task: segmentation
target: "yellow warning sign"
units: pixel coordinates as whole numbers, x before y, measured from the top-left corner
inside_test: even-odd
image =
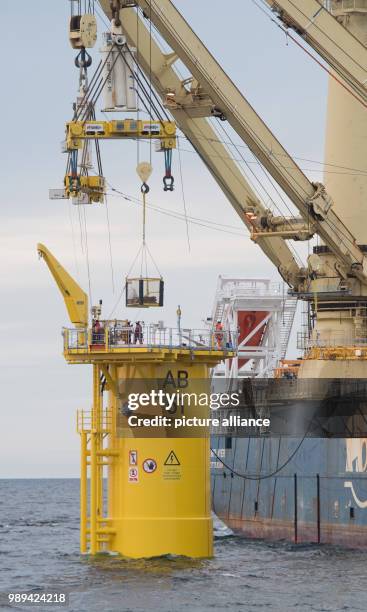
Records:
[[[174,451],[172,450],[171,450],[164,463],[164,465],[169,466],[176,466],[180,465],[180,463]]]

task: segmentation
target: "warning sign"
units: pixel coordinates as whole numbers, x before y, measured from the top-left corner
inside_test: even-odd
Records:
[[[131,482],[138,482],[138,468],[136,467],[129,467],[128,477],[128,481]]]
[[[171,450],[164,463],[164,465],[169,466],[176,466],[180,465],[180,463],[174,451],[172,450]]]
[[[147,458],[149,459],[144,460],[143,464],[143,468],[146,473],[154,473],[157,467],[157,462],[153,459]]]
[[[138,463],[138,455],[137,450],[129,450],[129,465],[132,466],[136,466]]]

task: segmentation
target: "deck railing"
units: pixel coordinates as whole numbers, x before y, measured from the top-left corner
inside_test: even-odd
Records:
[[[119,349],[144,347],[149,348],[185,348],[195,351],[205,350],[218,351],[224,350],[233,351],[237,349],[238,332],[221,330],[217,331],[205,329],[174,328],[153,324],[142,324],[140,328],[133,325],[128,325],[115,321],[100,321],[98,325],[91,328],[63,328],[64,351],[87,351],[109,350],[113,351]]]

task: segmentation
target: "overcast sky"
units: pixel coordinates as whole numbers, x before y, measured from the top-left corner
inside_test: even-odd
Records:
[[[69,7],[68,0],[2,1],[0,7],[2,73],[1,120],[1,191],[2,209],[1,238],[1,318],[0,323],[2,395],[1,425],[2,432],[0,477],[71,477],[79,475],[79,440],[75,430],[76,408],[90,408],[90,367],[65,365],[62,355],[61,329],[68,321],[63,302],[45,264],[37,259],[36,244],[43,241],[87,291],[86,257],[81,244],[78,210],[66,201],[48,201],[48,189],[62,186],[65,162],[60,145],[77,88],[78,76],[67,34]],[[229,5],[217,0],[203,0],[193,3],[176,0],[177,7],[286,148],[296,157],[319,161],[323,159],[327,83],[325,73],[284,35],[250,0],[234,0]],[[190,224],[189,233],[191,248],[189,252],[185,223],[153,211],[148,212],[148,243],[166,283],[166,306],[158,315],[144,314],[146,320],[163,319],[167,325],[175,325],[176,304],[181,304],[184,326],[201,327],[201,320],[210,314],[218,275],[227,273],[280,279],[258,247],[252,244],[245,229],[210,175],[188,144],[182,141],[182,172],[188,215],[226,225],[228,233]],[[125,276],[140,246],[141,210],[136,204],[117,197],[109,197],[109,206],[115,287],[112,291],[105,207],[89,207],[86,211],[93,302],[103,297],[105,316],[109,313],[121,290]],[[139,197],[139,181],[135,175],[136,145],[132,143],[105,143],[101,146],[105,176],[114,187],[134,197]],[[162,192],[163,158],[157,153],[153,159],[154,172],[151,181],[150,202],[169,211],[184,212],[176,153],[173,170],[177,180],[175,193]],[[316,171],[321,165],[299,161],[313,179],[323,178]],[[125,319],[126,312],[120,303],[115,316]],[[95,67],[98,61],[98,44],[93,52]],[[252,161],[245,147],[241,154]]]

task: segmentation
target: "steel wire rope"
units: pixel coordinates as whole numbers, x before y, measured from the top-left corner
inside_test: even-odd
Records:
[[[361,99],[361,95],[353,80],[343,73],[336,62],[331,57],[331,61],[325,60],[333,69],[354,91],[352,91],[341,81],[325,66],[314,56],[287,31],[289,30],[279,23],[268,13],[269,7],[264,0],[260,0],[267,10],[263,9],[255,0],[251,0],[253,4],[267,16],[280,30],[298,46],[335,80],[359,102],[365,107],[367,108],[367,104]],[[357,66],[361,69],[366,72],[366,68],[361,65],[333,39],[313,21],[313,25],[341,51]],[[295,7],[298,10],[309,20],[308,16],[301,12],[299,8]],[[317,43],[317,48],[322,49],[323,47]],[[352,37],[356,38],[353,34],[349,32]]]
[[[105,191],[104,196],[105,205],[106,213],[106,220],[108,232],[108,242],[109,246],[110,262],[111,280],[112,286],[112,293],[114,294],[115,290],[114,273],[113,261],[112,246],[110,224],[109,212],[108,201],[107,193]]]
[[[189,118],[191,118],[189,114],[188,113],[184,107],[183,109],[184,111]],[[286,155],[292,159],[294,159],[286,153],[283,155]],[[185,138],[190,141],[192,145],[192,142],[186,136]],[[260,195],[259,194],[255,188],[255,191],[258,195]],[[246,175],[246,179],[248,180],[248,178]],[[248,150],[250,147],[247,146]],[[258,163],[261,165],[261,164],[259,161]],[[271,197],[270,199],[272,201],[273,201]],[[204,162],[205,164],[205,160],[203,160]],[[197,153],[199,152],[197,151],[196,151]],[[261,197],[259,196],[260,198],[261,200]],[[251,181],[250,184],[251,186]],[[274,201],[273,203],[275,204]],[[208,140],[207,138],[206,140]],[[220,140],[219,142],[221,142]],[[269,198],[269,195],[268,196]]]
[[[343,242],[342,237],[349,242],[351,246],[356,246],[355,241],[353,236],[348,236],[345,232],[346,228],[342,230],[342,229],[337,228],[334,222],[326,216],[325,217],[322,221],[323,222],[328,225],[330,229],[331,229],[338,234],[341,240],[342,244],[348,248],[344,241]],[[298,181],[295,181],[301,189],[303,189],[298,183]],[[281,165],[281,167],[285,169],[285,166]],[[277,157],[273,154],[272,155],[273,157]],[[318,234],[317,227],[316,229],[316,230]],[[260,142],[262,141],[259,138]],[[265,143],[264,146],[266,146]],[[305,193],[307,196],[306,192]],[[341,256],[336,256],[339,257]]]
[[[273,158],[276,159],[279,165],[284,171],[288,169],[278,160],[276,155],[272,151],[268,150],[265,144],[257,135],[251,127],[245,122],[247,128],[252,134],[253,138],[259,147],[265,154],[266,150],[268,155],[272,155]],[[292,182],[296,184],[307,196],[308,194],[291,173],[286,172],[285,174],[290,176],[291,180],[290,180],[285,176],[283,177],[286,183],[293,189]],[[139,66],[139,11],[136,12],[137,18],[137,63]],[[139,92],[140,79],[138,70],[137,79],[137,88]],[[336,230],[336,226],[328,220],[328,224],[330,228]],[[139,143],[137,139],[137,154],[139,160]],[[346,238],[352,244],[354,244],[350,238],[344,234],[344,238]],[[295,163],[295,170],[299,169],[301,173],[302,172]],[[207,76],[208,79],[212,80],[209,74]],[[283,155],[287,155],[286,151]],[[203,67],[200,68],[205,71]],[[138,110],[138,117],[139,115],[139,108]],[[151,2],[150,4],[150,10],[151,8]],[[292,159],[289,155],[288,157]]]
[[[122,288],[117,300],[107,319],[110,320],[121,300],[122,296],[126,290],[127,285],[127,281],[125,281],[125,283]],[[126,278],[128,278],[139,256],[142,249],[142,245],[141,245],[133,262],[126,276]]]
[[[260,149],[263,148],[263,151],[266,151],[267,147],[264,142],[263,142],[246,122],[245,122],[249,131],[251,131],[254,139],[257,143]],[[292,181],[303,191],[308,196],[307,192],[303,188],[291,173],[286,172],[286,175],[290,176],[292,180],[291,181],[284,176],[286,182],[292,189]],[[287,170],[289,169],[281,163],[273,152],[268,150],[268,155],[270,154],[274,158],[275,158],[282,169]],[[335,231],[340,234],[341,230],[337,230],[336,226],[329,220],[327,220],[329,227]],[[354,241],[343,232],[342,234],[346,240],[347,240],[353,245]],[[292,160],[293,159],[290,155],[285,152],[283,155],[288,157]],[[295,169],[299,169],[302,173],[301,169],[295,164]],[[260,161],[259,163],[265,173],[265,170]],[[294,255],[296,252],[294,248],[292,248]],[[274,205],[276,203],[271,199]],[[210,79],[209,75],[206,76]],[[279,213],[283,216],[281,212]],[[137,15],[138,17],[138,10]],[[151,9],[151,3],[150,6]]]
[[[234,467],[231,467],[220,458],[212,447],[211,450],[216,458],[221,462],[224,467],[230,471],[230,473],[235,475],[245,480],[259,481],[274,477],[276,475],[286,467],[297,453],[301,447],[310,429],[312,421],[310,421],[309,425],[306,431],[301,440],[294,450],[291,454],[283,464],[275,470],[268,474],[256,476],[241,473],[234,469]]]
[[[150,118],[152,114],[152,33],[151,10],[151,5],[150,5],[149,28],[149,104]],[[149,144],[149,154],[150,158],[149,161],[152,166],[152,139],[150,139]]]
[[[334,167],[347,170],[354,170],[354,172],[339,172],[324,170],[318,170],[314,168],[309,168],[299,167],[304,172],[311,172],[343,175],[348,176],[362,176],[367,175],[367,171],[345,167],[299,157],[292,157],[295,159],[306,161],[317,164]],[[238,158],[232,157],[228,149],[227,155],[211,154],[206,154],[211,158],[227,159],[241,164],[243,161],[242,157]],[[219,139],[210,139],[202,137],[196,137],[196,139],[208,142],[215,142],[229,147],[232,143]],[[261,165],[261,162],[256,159],[246,159],[246,163],[252,165]],[[177,134],[177,140],[186,140],[190,145],[191,143],[190,139],[183,134]],[[180,147],[181,151],[196,155],[198,154],[196,150],[187,149]],[[241,146],[237,143],[233,142],[233,147],[241,148]],[[139,139],[144,142],[148,142],[148,139]],[[242,144],[242,147],[248,149],[248,147]]]
[[[136,14],[136,38],[137,36],[136,45],[136,61],[138,65],[139,63],[139,15],[137,11]],[[139,139],[137,137],[136,142],[137,167],[139,165],[140,159]],[[139,92],[140,82],[139,73],[138,71],[136,78],[136,86],[138,101],[139,99]],[[137,106],[137,124],[139,121],[139,103]]]
[[[352,168],[348,166],[343,166],[323,161],[315,160],[298,156],[289,155],[293,159],[301,161],[304,161],[324,166],[328,166],[332,167],[346,170],[350,170],[358,174],[363,175],[367,174],[366,170],[356,168]],[[197,136],[197,140],[201,140],[211,142],[215,142],[219,143],[223,145],[231,145],[232,143],[221,139],[219,137],[216,139]],[[249,146],[243,143],[233,143],[236,148],[241,148],[249,150]],[[247,163],[259,164],[262,163],[257,160],[247,160]],[[183,134],[179,138],[186,140],[191,143],[190,139]],[[311,168],[301,168],[302,170],[311,171],[322,172]],[[288,157],[288,154],[283,155]],[[233,161],[239,161],[238,159]]]
[[[271,149],[270,150],[244,118],[239,114],[237,110],[226,96],[224,92],[220,90],[220,96],[225,99],[227,105],[231,107],[233,115],[237,118],[237,120],[244,123],[255,144],[260,150],[265,157],[271,157],[279,163],[278,173],[279,169],[286,170],[280,161]],[[307,191],[290,172],[287,171],[281,175],[285,183],[294,191],[294,184],[303,192],[305,196],[310,197]],[[207,71],[203,65],[199,61],[196,57],[196,63],[213,88],[218,91],[218,87],[216,83]],[[236,90],[242,95],[234,83],[217,62],[209,50],[205,48],[207,52]],[[179,40],[182,47],[187,49],[187,45],[172,24],[168,25],[174,32],[177,40]],[[154,0],[150,0],[150,3],[155,5],[157,10],[159,10],[159,8]],[[295,171],[299,170],[301,174],[303,174],[295,162]],[[272,134],[274,139],[281,148],[283,147]],[[160,13],[161,19],[165,21],[165,15]],[[292,161],[292,157],[288,155],[289,159]],[[252,112],[256,114],[256,110]]]
[[[290,157],[295,160],[308,161],[312,163],[316,163],[325,166],[325,165],[344,169],[353,170],[364,174],[367,173],[365,170],[358,169],[341,166],[335,164],[318,161],[291,155]],[[241,143],[243,144],[236,144],[237,147],[249,149],[248,145]],[[162,46],[159,43],[159,38],[153,35],[157,43],[160,47],[163,52]],[[264,12],[269,18],[270,16],[259,6],[258,8]],[[175,65],[174,69],[179,75],[179,71]],[[153,23],[154,28],[159,36],[159,32]],[[279,155],[289,156],[289,153],[280,154]],[[217,141],[223,144],[229,144],[219,140]],[[184,138],[190,142],[190,140],[185,136],[181,136]],[[141,10],[142,15],[144,15],[143,11],[138,7],[138,10]],[[257,161],[253,163],[261,163]],[[275,21],[274,24],[278,25]],[[155,91],[153,92],[156,97]],[[168,119],[167,113],[166,115],[167,119]],[[204,137],[203,139],[208,140]]]
[[[183,203],[185,220],[186,228],[186,232],[188,248],[189,252],[191,251],[191,247],[190,240],[189,230],[187,214],[187,210],[183,179],[182,166],[181,154],[179,140],[177,140],[177,145],[179,164],[180,182],[181,186],[181,190]]]
[[[92,298],[91,283],[90,268],[89,259],[88,236],[87,224],[86,217],[86,213],[84,205],[83,207],[84,226],[85,230],[85,236],[86,258],[87,269],[88,283],[88,288],[90,304],[94,303],[93,302]]]
[[[242,238],[249,239],[249,236],[243,234],[240,227],[238,232],[223,229],[223,227],[232,227],[236,229],[235,226],[231,226],[224,224],[220,224],[215,222],[207,221],[203,223],[195,220],[195,217],[188,217],[188,222],[194,225],[196,225],[210,229],[219,231],[240,237]],[[185,217],[180,213],[173,213],[168,211],[151,205],[147,205],[147,207],[155,211],[177,219],[185,222]],[[120,197],[135,204],[141,205],[140,201],[124,194],[115,189],[113,189],[118,195],[114,197]],[[213,225],[208,225],[209,222]],[[217,225],[220,227],[215,227]]]
[[[83,232],[81,215],[80,206],[77,206],[78,210],[79,227],[80,233],[80,239],[81,251],[84,255],[84,243]]]
[[[277,209],[280,214],[289,226],[290,226],[291,230],[296,232],[296,228],[292,224],[291,220],[285,217],[283,213],[275,201],[270,195],[267,189],[261,184],[260,180],[248,165],[248,164],[240,152],[236,149],[248,169],[262,188],[269,199]],[[275,191],[278,196],[281,200],[290,214],[294,216],[293,211],[289,207],[287,203],[279,191],[277,187],[266,173],[263,166],[260,162],[258,167],[263,171],[271,186]],[[227,137],[231,141],[230,136],[222,124],[221,127]],[[290,248],[294,252],[292,253],[297,255],[296,251],[293,245],[289,244]]]
[[[328,32],[321,28],[315,20],[312,24],[314,28],[318,30],[327,38],[341,51],[359,68],[366,72],[366,67],[362,65],[348,52],[342,47],[340,45],[337,41],[328,34]],[[292,0],[289,0],[290,4],[295,8],[307,19],[310,18],[304,13],[296,6]],[[352,37],[358,40],[351,32],[349,32]],[[323,10],[327,10],[326,8],[321,5]],[[263,2],[264,4],[264,0],[260,0]]]
[[[80,277],[79,273],[79,269],[77,257],[76,243],[74,225],[72,217],[72,204],[70,200],[69,199],[67,209],[68,207],[68,212],[69,220],[71,228],[72,240],[73,245],[74,261],[77,276],[78,282]]]
[[[244,172],[244,177],[246,181],[248,181],[255,193],[259,198],[259,199],[262,204],[262,198],[257,188]],[[303,263],[299,255],[291,244],[291,251],[297,262],[303,267]],[[242,187],[242,182],[234,172],[232,168],[226,163],[226,167],[235,178]],[[217,181],[221,186],[222,180],[219,174],[212,169],[212,171]],[[276,209],[282,214],[279,210],[276,203],[270,195],[264,190],[269,199],[273,204]],[[194,145],[191,143],[197,153],[206,166],[206,161],[202,157],[200,153],[196,150]],[[228,191],[224,183],[222,188],[225,193]],[[189,118],[189,116],[186,110],[185,111]],[[245,212],[244,208],[242,212]],[[241,170],[241,166],[239,169]]]
[[[351,168],[347,166],[343,166],[323,161],[315,160],[298,156],[291,155],[292,159],[301,161],[305,161],[316,164],[324,166],[328,166],[347,170],[351,170],[355,172],[363,174],[367,174],[366,170],[355,168]],[[207,140],[212,140],[218,142],[222,144],[231,144],[221,140],[208,139],[205,137],[198,137],[198,139]],[[241,143],[235,143],[235,147],[249,149],[248,145]],[[258,6],[259,9],[266,14],[267,17],[271,18],[271,17],[262,7]],[[157,96],[153,88],[153,95],[160,104],[161,104]],[[163,110],[167,120],[169,120],[169,117],[166,112],[162,105],[162,110]],[[153,37],[157,43],[159,42],[157,37],[153,33]],[[180,138],[190,141],[186,136],[182,135]],[[247,163],[253,163],[260,164],[258,160]],[[309,171],[315,171],[317,170],[311,169],[302,169]],[[276,26],[280,25],[275,21],[273,20]],[[159,33],[153,23],[153,28]],[[108,23],[104,20],[105,25],[108,27]],[[283,156],[289,156],[286,152]],[[139,8],[142,14],[143,16],[143,11]],[[176,65],[174,70],[177,70]],[[254,3],[255,5],[255,0],[252,0]],[[279,156],[282,155],[280,152]],[[100,16],[102,20],[104,19]],[[185,150],[181,148],[182,151]],[[129,52],[131,54],[130,49]]]

